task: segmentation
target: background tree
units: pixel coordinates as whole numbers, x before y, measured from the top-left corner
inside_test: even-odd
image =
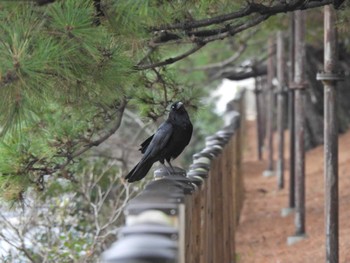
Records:
[[[134,196],[136,188],[120,183],[122,173],[115,161],[104,161],[81,163],[76,176],[78,180],[75,185],[62,180],[47,180],[47,190],[41,194],[33,194],[26,199],[23,209],[7,210],[2,205],[0,215],[0,258],[2,262],[97,262],[101,253],[116,237],[118,227],[123,219],[123,208],[130,197]]]

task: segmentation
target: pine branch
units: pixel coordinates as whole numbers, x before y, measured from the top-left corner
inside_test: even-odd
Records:
[[[39,190],[44,190],[45,184],[44,180],[44,176],[53,174],[59,171],[64,171],[66,167],[74,161],[78,157],[93,147],[97,146],[108,139],[112,135],[117,131],[121,124],[122,119],[125,108],[127,104],[127,100],[124,98],[121,102],[116,112],[115,121],[113,125],[102,135],[96,139],[92,141],[89,140],[88,142],[82,145],[76,150],[73,152],[68,151],[63,154],[60,154],[55,157],[61,157],[66,158],[64,162],[60,164],[54,163],[48,163],[43,160],[33,157],[32,161],[25,167],[25,172],[31,172],[36,174],[36,179],[33,183],[37,185]],[[75,147],[82,142],[80,139],[79,141],[71,142],[71,147]],[[74,181],[74,179],[67,174],[63,176]],[[40,167],[37,166],[40,165]]]
[[[295,0],[288,3],[284,3],[280,2],[278,4],[271,6],[267,6],[263,4],[251,2],[248,2],[247,6],[235,12],[230,13],[210,18],[200,20],[188,21],[183,22],[170,25],[163,25],[156,27],[151,28],[152,31],[169,30],[184,30],[188,31],[197,28],[206,27],[211,25],[220,24],[224,22],[240,18],[246,17],[254,13],[257,13],[261,15],[275,15],[281,13],[290,12],[294,11],[319,7],[333,3],[333,0]]]
[[[41,6],[49,4],[55,2],[55,0],[36,0],[37,5]]]
[[[138,70],[142,70],[159,67],[171,64],[180,60],[196,52],[206,44],[215,41],[225,39],[255,26],[266,20],[270,17],[276,14],[298,10],[309,9],[323,6],[332,3],[332,0],[322,0],[318,1],[314,0],[295,0],[288,3],[281,1],[274,5],[270,6],[258,3],[250,2],[243,8],[235,12],[206,19],[200,20],[188,21],[171,25],[163,25],[159,27],[151,28],[155,33],[161,31],[163,35],[167,35],[171,34],[166,30],[184,30],[184,33],[176,33],[176,38],[171,39],[165,38],[164,42],[158,37],[150,41],[151,51],[145,56],[148,57],[154,51],[154,47],[175,42],[178,44],[183,44],[186,39],[198,44],[194,48],[176,57],[166,59],[162,61],[150,64],[144,64],[140,63],[134,67]],[[255,17],[235,25],[227,25],[212,29],[204,29],[199,31],[194,29],[210,26],[217,24],[221,24],[225,22],[250,16],[255,13]],[[186,37],[179,37],[183,35]]]
[[[162,61],[150,64],[143,64],[134,66],[135,69],[138,70],[143,70],[148,69],[165,66],[176,62],[185,58],[194,53],[200,49],[205,45],[203,44],[196,44],[193,48],[189,50],[182,54],[175,57],[166,59]]]
[[[178,56],[173,58],[169,58],[163,61],[150,64],[142,65],[138,64],[137,66],[133,67],[138,70],[142,70],[159,67],[171,64],[183,59],[196,52],[200,49],[206,44],[214,41],[223,39],[229,36],[232,36],[238,33],[254,26],[269,18],[269,16],[265,15],[251,20],[247,23],[242,24],[238,27],[227,32],[213,36],[214,37],[207,37],[202,39],[194,38],[194,41],[198,42],[197,43],[197,45],[191,49],[184,53]]]
[[[5,75],[3,76],[4,77],[0,76],[0,88],[2,88],[9,84],[11,84],[13,82],[17,81],[19,79],[18,76],[14,70],[12,71],[8,70],[10,71],[7,71]]]
[[[127,104],[127,100],[124,98],[119,106],[115,120],[115,122],[113,126],[103,135],[99,137],[99,138],[84,145],[78,150],[71,155],[64,164],[60,166],[60,169],[64,168],[67,165],[75,158],[81,155],[91,148],[99,145],[106,140],[117,131],[121,124],[123,113]]]

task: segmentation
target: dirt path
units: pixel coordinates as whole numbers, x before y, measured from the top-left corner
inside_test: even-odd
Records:
[[[306,231],[308,238],[292,246],[286,245],[287,237],[293,235],[295,231],[294,222],[294,213],[286,217],[281,217],[281,209],[287,206],[288,202],[289,173],[287,168],[285,174],[285,189],[278,191],[276,177],[265,178],[261,175],[267,166],[266,161],[257,161],[255,134],[255,124],[251,122],[247,124],[247,135],[244,166],[246,194],[246,198],[236,238],[238,259],[238,263],[247,263],[251,262],[258,263],[316,263],[325,262],[324,212],[323,208],[324,204],[323,155],[323,147],[319,147],[306,153]],[[339,137],[339,180],[340,202],[340,263],[350,263],[350,132]]]

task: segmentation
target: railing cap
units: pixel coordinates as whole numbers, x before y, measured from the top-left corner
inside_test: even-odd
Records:
[[[146,210],[136,215],[131,215],[126,217],[126,225],[129,226],[146,223],[159,224],[163,225],[174,226],[176,222],[175,220],[174,222],[173,214],[170,215],[159,210],[155,210],[149,209],[151,210]]]
[[[211,153],[215,156],[218,156],[222,151],[223,149],[224,148],[219,145],[210,145],[212,146],[208,146],[203,150],[206,151],[207,151]]]
[[[189,178],[191,176],[198,176],[202,178],[207,178],[208,176],[208,171],[196,169],[197,170],[190,170],[188,173]]]
[[[127,262],[131,262],[131,260],[148,260],[148,262],[168,262],[164,260],[172,260],[175,262],[177,255],[176,251],[177,247],[177,242],[163,236],[157,235],[132,235],[121,239],[114,243],[110,249],[104,252],[102,257],[104,263]]]
[[[172,176],[174,175],[181,176],[185,177],[186,175],[186,170],[183,169],[179,167],[173,167],[173,169],[169,168],[161,167],[154,171],[154,177],[157,178],[162,178],[168,176]]]
[[[210,160],[207,158],[202,158],[204,157],[200,158],[193,162],[194,163],[190,165],[189,169],[192,170],[203,170],[201,169],[208,171],[209,171],[210,167]]]
[[[202,151],[193,155],[193,159],[196,160],[202,157],[205,157],[209,159],[209,160],[213,159],[214,155],[211,153],[207,151],[204,151],[204,148]]]
[[[191,174],[193,175],[188,175],[188,178],[197,186],[199,186],[203,184],[204,182],[204,181],[203,177],[200,176],[195,173]]]
[[[175,240],[178,238],[178,230],[174,227],[168,225],[152,223],[139,223],[141,224],[136,224],[122,227],[119,231],[118,234],[119,237],[125,237],[131,235],[152,234],[163,235]]]
[[[152,181],[148,183],[145,187],[145,189],[155,191],[167,191],[169,192],[176,191],[184,193],[185,191],[186,183],[185,183],[182,181],[178,181],[174,179],[172,181],[171,176],[160,179]]]

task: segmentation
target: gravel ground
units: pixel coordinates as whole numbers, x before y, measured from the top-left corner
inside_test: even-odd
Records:
[[[276,177],[263,178],[262,173],[267,166],[266,157],[261,161],[257,161],[255,123],[248,121],[244,165],[246,198],[236,238],[236,248],[238,263],[316,263],[325,262],[324,205],[323,154],[323,146],[316,148],[306,153],[306,230],[307,238],[293,245],[287,245],[287,238],[295,233],[294,214],[285,217],[281,217],[281,209],[288,206],[289,175],[287,166],[285,170],[285,188],[277,191],[277,182]],[[339,170],[340,212],[339,216],[340,222],[340,263],[350,263],[350,132],[339,137]],[[286,150],[286,163],[288,163],[288,155]],[[289,138],[286,131],[286,138]]]

